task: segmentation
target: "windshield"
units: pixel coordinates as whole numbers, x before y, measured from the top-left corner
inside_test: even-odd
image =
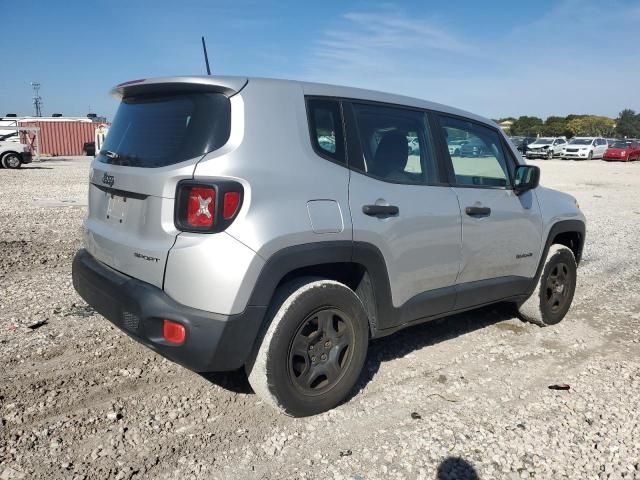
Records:
[[[553,141],[553,139],[549,138],[539,138],[534,141],[533,144],[551,144]]]
[[[617,148],[624,149],[628,148],[629,144],[627,142],[621,141],[617,141],[619,142],[615,142],[609,147],[612,148]]]
[[[583,138],[575,138],[571,140],[570,139],[569,144],[576,145],[590,145],[593,141],[593,139]]]
[[[168,95],[124,99],[119,107],[104,144],[97,158],[100,162],[121,165],[152,168],[166,166],[201,156],[219,148],[227,142],[230,132],[230,102],[223,94],[204,93]]]

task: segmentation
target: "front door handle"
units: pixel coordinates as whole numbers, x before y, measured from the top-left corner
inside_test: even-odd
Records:
[[[398,215],[400,209],[396,206],[390,205],[364,205],[362,208],[363,213],[369,216],[375,216],[379,218],[384,218]]]
[[[492,210],[488,207],[466,207],[465,212],[468,216],[477,217],[486,217],[490,215]]]

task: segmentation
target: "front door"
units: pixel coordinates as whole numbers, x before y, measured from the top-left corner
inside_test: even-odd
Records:
[[[452,186],[459,200],[462,219],[462,253],[461,266],[456,282],[458,287],[457,308],[494,301],[517,293],[518,289],[528,284],[527,280],[534,276],[538,264],[542,230],[542,220],[534,191],[517,196],[511,187],[511,173],[515,167],[515,160],[497,131],[475,122],[439,115],[440,130],[445,139],[464,138],[483,147],[481,156],[465,157],[451,155],[443,150],[443,154],[448,155]]]

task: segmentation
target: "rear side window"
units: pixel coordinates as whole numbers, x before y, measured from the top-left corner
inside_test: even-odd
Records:
[[[366,104],[354,104],[353,107],[361,146],[364,158],[363,171],[368,174],[379,179],[396,183],[417,184],[434,183],[438,180],[434,157],[429,135],[426,126],[425,114],[414,110]]]
[[[440,115],[439,120],[445,140],[449,146],[449,154],[455,177],[455,183],[462,186],[493,187],[507,187],[509,183],[509,172],[499,135],[496,131],[472,122]],[[452,151],[451,144],[460,144],[461,146]]]
[[[231,109],[229,99],[222,94],[208,93],[197,93],[163,96],[125,98],[120,105],[98,157],[101,162],[128,166],[153,168],[166,166],[204,155],[221,147],[228,141],[230,133]]]
[[[334,161],[345,164],[344,139],[342,117],[339,102],[334,100],[318,99],[309,99],[307,102],[309,126],[312,144],[316,152],[322,156]]]

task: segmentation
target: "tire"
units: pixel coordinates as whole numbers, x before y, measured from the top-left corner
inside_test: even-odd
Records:
[[[22,162],[18,154],[10,152],[5,154],[2,158],[1,163],[4,168],[15,169],[20,168]]]
[[[553,244],[549,249],[540,277],[533,293],[526,301],[518,306],[518,314],[521,319],[542,326],[554,325],[558,323],[564,318],[570,307],[575,291],[577,275],[577,265],[573,253],[568,247],[558,244]]]
[[[270,323],[263,336],[253,361],[245,367],[249,381],[255,393],[268,403],[291,416],[300,417],[314,415],[331,409],[343,401],[352,390],[359,377],[366,358],[369,332],[366,312],[360,300],[354,292],[346,286],[336,281],[307,277],[290,283],[279,289],[269,314]]]
[[[593,160],[593,151],[590,151],[588,155],[587,161],[588,160]]]
[[[553,151],[554,150],[549,150],[547,154],[547,159],[549,160],[553,159],[554,156]]]

